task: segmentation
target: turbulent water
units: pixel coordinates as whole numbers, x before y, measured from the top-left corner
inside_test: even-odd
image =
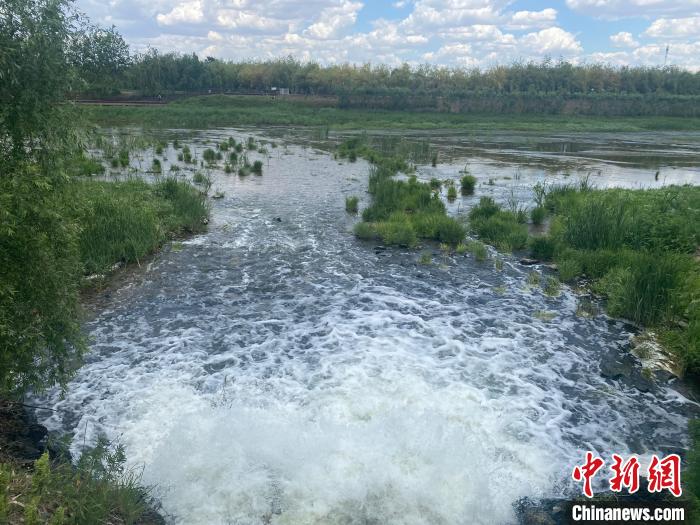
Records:
[[[600,361],[609,349],[626,350],[630,327],[601,315],[579,316],[579,299],[567,289],[555,298],[528,284],[529,269],[502,255],[503,269],[469,256],[444,256],[435,251],[432,265],[418,265],[419,253],[358,242],[350,233],[355,220],[344,212],[344,196],[365,194],[368,167],[364,162],[340,163],[324,152],[282,141],[265,157],[264,176],[242,178],[217,172],[213,188],[226,196],[214,202],[209,232],[167,249],[129,284],[114,292],[88,326],[93,350],[63,399],[53,398],[55,411],[44,420],[50,427],[74,433],[75,450],[101,432],[125,445],[131,462],[144,466],[144,482],[155,485],[170,522],[187,524],[324,523],[439,524],[511,523],[517,520],[513,504],[522,498],[563,496],[571,489],[570,472],[589,448],[602,454],[677,451],[683,444],[690,403],[669,387],[650,394],[600,376]],[[483,154],[471,160],[471,171],[479,176],[478,194],[523,195],[535,180],[566,177],[530,164],[521,165]],[[612,162],[584,160],[578,171],[600,170],[600,180],[654,180],[654,170]],[[420,177],[457,177],[465,159],[454,159],[435,168],[420,168]],[[200,149],[218,137],[248,135],[228,130],[198,135],[194,140]],[[668,171],[697,182],[697,167]],[[451,212],[465,211],[472,199],[450,206]],[[497,179],[492,186],[483,183],[490,176]]]

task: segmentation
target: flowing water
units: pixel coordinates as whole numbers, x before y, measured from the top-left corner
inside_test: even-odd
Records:
[[[226,193],[213,206],[209,232],[170,247],[109,296],[86,328],[92,337],[92,351],[64,398],[52,397],[55,412],[44,416],[49,427],[74,434],[74,450],[101,433],[124,444],[130,461],[144,467],[144,482],[155,485],[170,522],[188,524],[325,523],[430,524],[512,523],[517,520],[513,504],[522,498],[560,497],[573,490],[569,473],[589,448],[603,455],[679,451],[685,444],[686,420],[698,407],[667,386],[647,393],[601,376],[599,366],[607,351],[626,351],[632,327],[602,315],[580,316],[579,298],[567,288],[554,298],[527,282],[530,270],[511,257],[491,254],[504,262],[502,267],[467,256],[433,254],[433,265],[418,264],[419,252],[382,248],[355,240],[351,232],[355,219],[344,212],[344,196],[366,195],[367,163],[342,163],[287,131],[277,131],[279,147],[249,157],[265,159],[264,176],[241,177],[215,172],[213,189]],[[600,185],[658,185],[670,182],[700,182],[698,137],[686,145],[669,144],[669,159],[676,159],[680,148],[695,152],[685,164],[657,159],[654,166],[528,145],[562,143],[549,136],[535,142],[502,137],[481,142],[440,135],[428,138],[441,148],[443,164],[418,168],[420,178],[457,177],[466,162],[480,181],[476,196],[450,205],[451,213],[462,213],[481,195],[529,197],[529,189],[537,180],[570,180],[590,172]],[[248,131],[222,130],[196,134],[189,142],[200,149],[223,137],[246,138]],[[658,137],[648,142],[660,149]]]

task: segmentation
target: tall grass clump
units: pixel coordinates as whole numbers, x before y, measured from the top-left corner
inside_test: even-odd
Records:
[[[263,169],[263,162],[259,160],[255,160],[252,165],[251,170],[254,174],[258,175],[262,175]]]
[[[349,196],[351,197],[346,197],[345,202],[345,208],[348,213],[356,214],[358,212],[358,208],[359,198],[356,196]]]
[[[450,185],[447,192],[447,197],[448,201],[453,202],[457,197],[457,191],[454,185]]]
[[[466,196],[473,195],[475,188],[477,180],[474,176],[468,174],[463,176],[460,180],[461,188],[461,195]]]
[[[527,228],[518,220],[517,214],[504,210],[490,197],[482,197],[478,205],[471,209],[469,215],[469,223],[472,230],[480,239],[494,245],[501,250],[508,251],[523,249],[526,245],[528,240]]]
[[[456,244],[462,241],[466,233],[465,228],[454,219],[447,216],[444,204],[429,183],[420,182],[414,175],[405,180],[397,180],[393,177],[398,171],[409,172],[411,167],[404,159],[386,155],[369,146],[365,136],[350,138],[338,147],[338,157],[347,158],[354,152],[370,161],[372,165],[369,177],[368,191],[372,196],[372,203],[363,210],[362,216],[365,226],[357,226],[355,232],[358,237],[366,238],[372,235],[383,240],[387,244],[396,244],[404,246],[415,246],[419,238],[438,240],[443,243]]]
[[[136,178],[122,182],[75,182],[67,189],[64,196],[67,208],[81,227],[78,239],[81,260],[86,274],[105,272],[116,262],[138,262],[157,248],[171,235],[179,233],[201,231],[208,211],[202,196],[186,182],[168,179],[152,186]]]
[[[577,184],[555,186],[543,193],[542,206],[552,217],[549,236],[530,240],[532,254],[543,259],[553,259],[558,265],[561,279],[567,282],[583,276],[593,281],[593,288],[606,298],[608,313],[628,319],[642,326],[654,328],[677,356],[679,365],[695,374],[700,372],[700,313],[700,270],[695,254],[700,242],[700,187],[672,186],[655,190],[593,189],[586,180]]]

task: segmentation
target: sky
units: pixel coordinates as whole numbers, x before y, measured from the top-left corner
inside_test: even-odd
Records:
[[[519,60],[565,59],[575,63],[602,62],[617,65],[673,65],[700,71],[700,0],[331,0],[76,0],[76,7],[102,26],[114,25],[135,52],[144,51],[147,47],[233,60],[266,59],[291,55],[301,60],[325,64],[342,63],[399,65],[403,63],[486,68]]]

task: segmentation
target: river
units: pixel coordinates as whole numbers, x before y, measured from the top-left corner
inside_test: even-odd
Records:
[[[445,255],[431,245],[432,265],[419,264],[420,250],[386,249],[353,238],[354,217],[344,212],[344,196],[361,195],[360,208],[367,204],[367,163],[339,161],[298,130],[218,130],[186,134],[196,151],[232,135],[239,141],[252,134],[278,144],[265,155],[249,154],[264,161],[264,176],[239,177],[214,170],[212,190],[225,193],[214,201],[208,233],[166,247],[162,253],[102,298],[100,309],[86,324],[92,350],[64,396],[48,396],[56,412],[39,414],[50,429],[72,434],[74,452],[101,433],[125,445],[131,464],[143,466],[144,482],[155,485],[169,522],[187,524],[307,524],[316,523],[437,524],[514,523],[517,518],[513,504],[522,498],[562,497],[576,490],[570,472],[588,449],[603,455],[677,452],[686,446],[686,420],[698,407],[666,384],[649,393],[601,375],[600,364],[609,352],[628,352],[632,327],[599,312],[581,316],[581,298],[566,286],[556,298],[527,283],[531,268],[520,265],[517,258],[492,252],[490,261],[478,262],[470,255]],[[439,165],[418,167],[419,178],[457,178],[466,164],[479,181],[475,197],[460,198],[448,207],[451,213],[462,213],[482,195],[529,200],[536,181],[571,181],[588,174],[595,185],[650,186],[679,182],[700,183],[700,138],[667,134],[538,136],[510,134],[462,137],[453,133],[403,134],[428,140],[441,149]]]

